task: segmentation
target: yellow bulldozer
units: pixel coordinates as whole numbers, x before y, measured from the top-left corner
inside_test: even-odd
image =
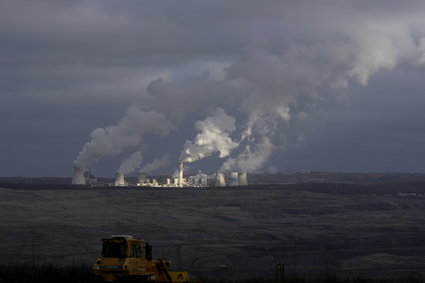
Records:
[[[152,260],[152,246],[148,243],[140,239],[136,239],[131,236],[125,235],[114,235],[110,238],[102,239],[102,257],[96,259],[93,265],[92,272],[93,274],[102,276],[105,281],[110,282],[126,278],[135,279],[141,282],[173,282],[180,283],[189,281],[189,274],[185,271],[170,271],[171,262],[160,259]]]

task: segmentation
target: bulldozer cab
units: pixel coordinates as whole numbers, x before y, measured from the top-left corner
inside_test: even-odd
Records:
[[[118,240],[103,239],[102,252],[102,257],[109,258],[125,258],[126,256],[126,243],[122,240],[116,241]]]
[[[165,282],[184,282],[188,281],[188,273],[184,271],[169,271],[168,269],[171,265],[169,261],[165,261],[161,259],[152,260],[152,247],[146,242],[140,239],[136,239],[131,236],[113,236],[110,238],[102,239],[102,257],[96,259],[92,269],[92,273],[102,276],[105,281],[115,281],[120,278],[125,277],[129,277],[138,278],[142,281]]]
[[[135,239],[127,237],[114,237],[106,239],[102,239],[102,258],[143,258],[148,260],[152,260],[152,246],[142,240]]]

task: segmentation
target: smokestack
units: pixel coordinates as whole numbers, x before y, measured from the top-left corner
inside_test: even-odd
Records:
[[[231,172],[230,175],[230,179],[229,186],[239,186],[239,183],[238,172]]]
[[[74,172],[72,180],[72,184],[75,185],[85,185],[86,183],[84,175],[85,169],[77,167],[74,166]]]
[[[142,173],[139,173],[137,177],[137,182],[140,186],[141,185],[144,183],[145,183],[146,179],[146,174]]]
[[[216,178],[215,185],[218,187],[224,187],[225,185],[225,178],[224,173],[220,172],[221,173],[216,173]]]
[[[247,172],[239,172],[238,178],[239,184],[239,186],[246,186],[248,185],[247,178]]]
[[[183,162],[179,162],[178,169],[178,185],[179,187],[183,187],[183,174],[184,166]]]
[[[125,186],[126,184],[124,178],[124,174],[119,172],[116,172],[116,177],[115,179],[114,186]]]

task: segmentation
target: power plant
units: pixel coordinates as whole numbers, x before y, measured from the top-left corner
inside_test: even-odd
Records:
[[[148,178],[144,173],[151,172],[168,165],[168,158],[166,154],[162,159],[156,158],[139,169],[143,160],[142,152],[138,150],[126,158],[118,169],[114,181],[109,185],[117,186],[177,187],[205,187],[244,186],[248,185],[246,172],[229,172],[239,170],[233,168],[244,168],[243,161],[238,161],[234,164],[226,164],[229,160],[223,163],[217,173],[209,174],[199,174],[184,178],[185,164],[194,162],[211,156],[217,152],[219,158],[229,157],[232,150],[238,147],[240,143],[232,139],[230,134],[236,130],[235,119],[225,113],[224,109],[218,108],[203,120],[199,120],[195,123],[195,127],[198,132],[193,140],[186,140],[180,154],[177,169],[173,175],[165,179],[159,178],[157,180]],[[113,131],[85,144],[74,162],[74,173],[72,184],[79,185],[99,186],[98,182],[93,182],[91,177],[86,178],[85,173],[91,164],[98,161],[101,157],[111,155],[107,148],[114,148],[113,152],[118,153],[122,152],[126,147],[135,146],[140,143],[142,130],[133,131],[135,126],[149,129],[158,127],[153,121],[164,124],[161,117],[153,112],[146,112],[134,107],[129,109],[129,114],[138,114],[130,116],[116,127],[123,127],[122,132],[129,134],[125,136],[120,135],[121,130]],[[134,177],[130,178],[132,184],[128,184],[124,176],[140,170],[136,181],[133,181]],[[139,119],[144,116],[148,119]],[[267,148],[271,146],[266,144]]]
[[[72,182],[72,184],[77,185],[84,185],[86,184],[85,175],[85,171],[87,171],[81,168],[75,167],[74,168],[74,172]]]
[[[114,186],[124,186],[128,185],[125,180],[124,178],[124,174],[120,172],[116,172]]]
[[[179,162],[178,169],[178,187],[183,187],[183,176],[184,166],[183,162]]]
[[[216,173],[215,185],[218,187],[222,187],[226,186],[225,179],[225,177],[224,173],[220,172]]]
[[[184,175],[184,163],[179,161],[176,175],[167,177],[162,182],[154,178],[149,178],[146,174],[141,172],[137,174],[135,184],[130,184],[125,178],[124,172],[116,172],[114,181],[108,184],[102,183],[97,183],[97,179],[92,175],[88,169],[74,167],[74,174],[72,180],[72,185],[105,185],[123,187],[128,186],[151,187],[165,187],[172,188],[195,187],[214,187],[237,186],[248,186],[248,176],[247,172],[219,172],[211,174],[206,174],[199,171],[198,174],[186,177]]]
[[[238,186],[239,184],[239,176],[238,172],[231,172],[230,175],[230,184],[228,185],[233,186]]]

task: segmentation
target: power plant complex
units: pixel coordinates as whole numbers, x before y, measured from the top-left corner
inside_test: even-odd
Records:
[[[170,176],[161,181],[154,178],[150,178],[144,173],[138,173],[135,183],[132,184],[127,182],[124,174],[120,172],[116,172],[114,182],[107,184],[110,186],[117,186],[121,187],[128,186],[153,187],[181,188],[186,187],[214,187],[237,186],[248,186],[247,172],[219,172],[211,174],[205,174],[201,172],[195,175],[186,177],[184,175],[184,163],[179,161],[177,173],[175,176]],[[72,185],[93,185],[97,184],[97,179],[91,175],[90,170],[74,167],[74,172],[72,180]]]

